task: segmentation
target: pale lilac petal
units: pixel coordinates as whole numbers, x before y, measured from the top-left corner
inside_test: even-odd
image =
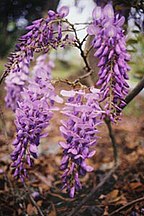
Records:
[[[76,91],[70,90],[72,91],[61,90],[60,94],[63,96],[68,97],[74,97],[76,93],[74,92]]]
[[[61,6],[63,7],[60,7],[57,11],[60,16],[60,17],[64,18],[65,17],[69,14],[69,7],[65,6]]]
[[[114,17],[114,11],[111,3],[108,4],[104,7],[103,12],[106,18],[107,17],[111,19],[115,18]]]
[[[99,20],[102,16],[102,11],[101,7],[96,6],[93,11],[92,14],[93,19],[95,20]]]

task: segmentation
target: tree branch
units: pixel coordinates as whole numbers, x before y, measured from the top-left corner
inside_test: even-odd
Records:
[[[113,148],[113,152],[114,158],[115,166],[119,163],[119,159],[118,154],[117,145],[116,141],[112,127],[111,122],[109,118],[105,118],[104,120],[107,126],[109,132],[109,136],[111,139],[112,146]]]
[[[131,207],[133,204],[144,201],[144,196],[142,197],[132,201],[121,207],[114,211],[110,214],[109,215],[109,216],[118,215],[116,214],[122,211],[127,208]]]
[[[73,83],[77,83],[86,78],[90,76],[93,72],[92,70],[87,73],[74,80]]]
[[[71,27],[75,35],[76,41],[75,46],[80,50],[80,54],[82,58],[83,59],[86,66],[86,68],[88,72],[92,70],[91,69],[87,61],[87,58],[82,48],[84,42],[88,36],[87,34],[82,41],[81,43],[78,37],[77,32],[77,31],[74,26],[74,24],[73,24],[68,21],[67,22]]]
[[[0,85],[3,81],[6,77],[7,77],[8,73],[7,71],[4,71],[0,78]]]
[[[144,87],[144,76],[141,80],[136,86],[127,96],[125,99],[126,105],[122,108],[125,108],[137,95],[141,92]]]
[[[30,200],[33,205],[33,207],[34,205],[37,210],[39,216],[44,216],[44,215],[41,210],[40,208],[35,201],[31,195],[29,188],[25,185],[27,184],[24,184],[24,186],[28,195],[28,196]]]

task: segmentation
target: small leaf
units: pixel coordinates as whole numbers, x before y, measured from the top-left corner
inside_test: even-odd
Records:
[[[128,40],[127,43],[129,45],[138,43],[139,42],[135,39],[132,39],[132,38]]]

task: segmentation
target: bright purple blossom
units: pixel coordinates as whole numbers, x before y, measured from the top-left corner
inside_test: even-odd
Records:
[[[34,48],[36,52],[42,51],[41,50],[41,49],[45,51],[46,53],[52,46],[55,50],[59,45],[62,46],[64,42],[65,43],[66,38],[68,38],[68,35],[64,35],[62,32],[63,28],[63,18],[68,15],[69,11],[69,10],[66,6],[62,6],[57,12],[55,12],[51,10],[48,11],[48,16],[45,18],[43,18],[33,21],[31,25],[25,28],[30,31],[29,32],[21,37],[21,46],[23,45],[29,47]]]
[[[126,40],[122,26],[123,26],[125,19],[124,17],[120,17],[119,14],[115,15],[113,9],[112,4],[108,3],[104,8],[96,7],[93,12],[93,23],[88,27],[88,31],[89,35],[94,35],[94,39],[92,44],[96,51],[94,56],[100,59],[98,65],[100,69],[98,75],[99,73],[99,79],[97,85],[101,87],[100,90],[100,97],[101,95],[100,102],[105,101],[105,110],[107,110],[107,114],[113,119],[116,115],[117,111],[121,111],[122,106],[125,104],[124,99],[128,92],[128,85],[126,81],[128,78],[127,72],[131,69],[126,62],[129,61],[130,57],[126,50]]]
[[[101,117],[102,113],[101,109],[98,104],[98,96],[97,92],[93,89],[91,93],[86,93],[80,90],[78,91],[66,91],[62,90],[61,93],[64,96],[69,97],[62,112],[67,118],[67,120],[61,121],[62,123],[60,130],[66,141],[59,143],[63,149],[63,156],[61,164],[61,168],[64,172],[62,176],[63,188],[66,188],[70,194],[70,197],[74,197],[75,192],[81,189],[80,176],[85,176],[86,172],[90,172],[94,169],[92,167],[86,164],[86,159],[91,158],[95,153],[92,147],[97,144],[98,134],[97,126],[101,123]]]
[[[40,51],[48,52],[52,48],[56,49],[58,46],[63,47],[67,44],[73,43],[74,39],[67,34],[63,33],[63,29],[68,29],[68,24],[67,27],[63,19],[69,14],[69,10],[66,6],[62,6],[64,7],[59,8],[58,12],[48,11],[48,16],[45,18],[43,18],[33,21],[31,25],[25,28],[29,31],[20,38],[19,42],[16,46],[15,52],[10,55],[8,63],[6,66],[7,68],[5,72],[6,74],[10,74],[6,80],[6,86],[7,94],[5,99],[8,107],[12,108],[13,112],[16,108],[19,98],[21,90],[22,91],[27,79],[28,71],[29,66],[35,52],[42,52]]]
[[[24,58],[19,60],[19,64],[16,64],[13,73],[12,70],[8,76],[7,76],[5,81],[6,85],[5,90],[6,88],[7,94],[5,100],[7,107],[11,108],[14,112],[16,109],[18,104],[16,103],[21,100],[20,98],[20,94],[23,90],[23,89],[26,84],[28,80],[29,70],[29,63],[26,58]]]
[[[27,178],[27,165],[31,167],[33,163],[33,159],[38,157],[38,147],[40,143],[40,137],[44,136],[43,131],[49,124],[49,122],[52,117],[52,110],[56,96],[54,92],[54,88],[50,82],[50,71],[52,66],[53,68],[52,62],[46,64],[45,59],[46,61],[46,55],[38,57],[37,64],[35,67],[35,74],[33,78],[29,82],[29,86],[25,87],[20,95],[22,100],[18,101],[18,106],[16,109],[16,118],[15,122],[17,130],[17,136],[13,144],[15,149],[11,155],[13,161],[12,166],[14,169],[14,177],[20,178],[23,181],[26,176]],[[38,72],[38,66],[40,70],[42,67],[42,74]]]
[[[48,60],[48,55],[46,54],[42,54],[44,55],[40,55],[36,60],[36,63],[34,67],[33,68],[32,72],[38,80],[38,77],[41,78],[45,75],[47,76],[47,79],[49,79],[49,82],[52,78],[52,74],[51,72],[52,70],[55,66],[53,61],[52,60]]]
[[[61,18],[62,18],[66,17],[69,13],[69,8],[67,6],[63,6],[57,10],[58,13]]]

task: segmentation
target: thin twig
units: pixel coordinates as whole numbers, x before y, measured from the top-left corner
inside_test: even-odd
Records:
[[[82,48],[83,42],[84,41],[80,42],[80,41],[77,34],[77,30],[75,29],[74,25],[68,22],[68,23],[71,27],[75,35],[76,41],[75,46],[79,49],[81,57],[82,57],[86,66],[87,71],[91,71],[91,69],[88,63],[84,52]]]
[[[88,87],[84,85],[79,82],[79,79],[72,81],[67,80],[69,79],[60,79],[60,78],[57,80],[53,80],[51,81],[54,86],[55,84],[60,82],[63,83],[64,83],[73,87],[74,88],[78,87],[78,86],[82,88],[86,88]]]
[[[44,215],[41,210],[40,208],[35,201],[31,195],[30,192],[29,188],[25,185],[27,184],[24,184],[24,186],[26,190],[28,195],[31,202],[35,207],[37,209],[38,213],[39,216],[44,216]]]
[[[7,71],[4,71],[0,78],[0,85],[3,81],[6,77],[7,77],[8,73]]]
[[[47,178],[40,173],[38,172],[32,172],[37,178],[47,186],[50,187],[49,182],[48,184]],[[48,194],[54,197],[56,197],[65,201],[71,201],[71,198],[66,198],[60,195],[61,194],[56,194],[49,191],[48,190]]]
[[[83,44],[86,40],[88,36],[88,33],[83,39],[81,42],[81,45],[83,45]]]
[[[87,38],[88,36],[88,34],[85,36],[81,42],[80,41],[78,37],[77,32],[73,24],[69,23],[69,24],[71,27],[75,35],[76,41],[75,46],[79,49],[80,53],[81,56],[84,62],[86,67],[85,66],[87,73],[83,75],[76,79],[73,83],[75,83],[79,82],[83,79],[87,78],[88,77],[94,72],[90,66],[87,60],[87,54],[85,54],[83,48],[83,44]]]
[[[100,183],[95,187],[94,187],[88,195],[76,206],[77,207],[73,209],[68,216],[76,216],[76,214],[87,201],[88,201],[94,194],[96,199],[97,198],[104,192],[104,185],[108,182],[109,182],[110,179],[112,175],[116,170],[118,166],[114,166],[112,170],[110,170]]]
[[[93,71],[92,70],[87,73],[74,80],[73,83],[77,83],[86,78],[90,76],[91,74],[92,76]]]
[[[127,208],[130,208],[132,205],[137,203],[140,202],[144,201],[144,196],[142,197],[132,201],[121,207],[114,211],[110,214],[108,215],[111,216],[112,216],[116,214],[117,216],[117,212],[118,213],[122,211]]]
[[[113,148],[113,152],[115,165],[117,165],[117,164],[119,161],[118,153],[116,140],[114,134],[112,127],[111,122],[109,118],[105,118],[104,120],[107,126],[109,132],[109,136],[111,139],[112,146]]]
[[[74,25],[89,25],[93,23],[91,22],[84,22],[86,23],[82,22],[84,23],[74,23]]]

